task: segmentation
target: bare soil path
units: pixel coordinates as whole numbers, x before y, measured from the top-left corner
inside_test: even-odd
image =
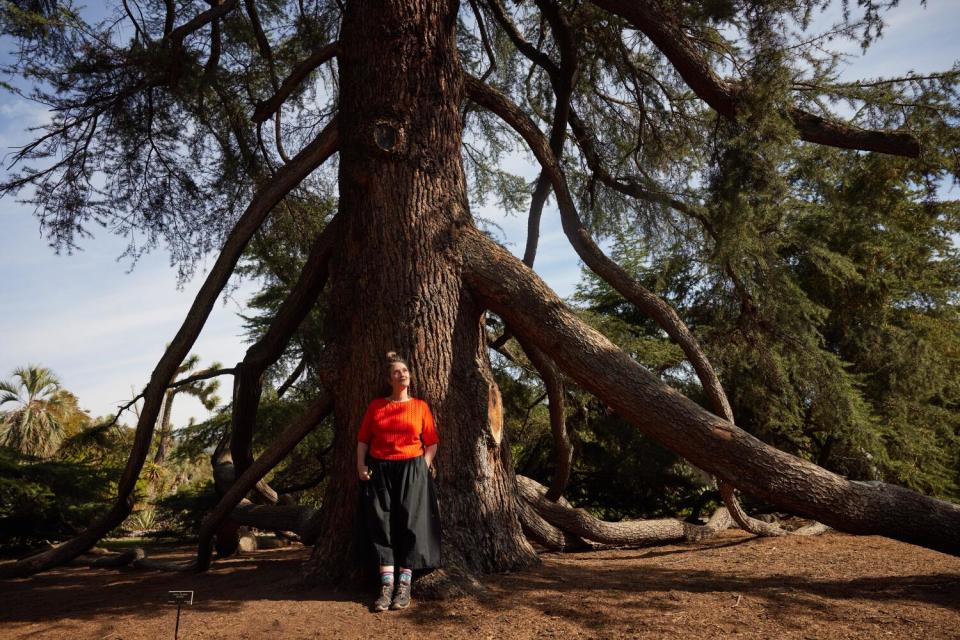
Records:
[[[168,590],[187,589],[196,591],[195,605],[183,609],[181,639],[220,638],[515,638],[853,638],[960,638],[960,559],[882,538],[830,534],[813,539],[781,538],[755,539],[735,530],[700,544],[569,554],[544,554],[542,565],[530,571],[490,577],[488,596],[440,602],[415,602],[406,612],[369,613],[370,593],[301,588],[297,570],[309,551],[298,547],[266,551],[218,563],[210,573],[182,575],[67,567],[27,579],[0,583],[0,638],[88,638],[124,640],[173,638],[175,607],[165,604]],[[168,558],[186,558],[190,553],[185,549],[166,552]]]

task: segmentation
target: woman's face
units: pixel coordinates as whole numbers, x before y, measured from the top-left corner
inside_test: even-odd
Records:
[[[399,391],[409,387],[410,379],[410,374],[407,366],[401,362],[395,362],[390,367],[390,384],[394,391]]]

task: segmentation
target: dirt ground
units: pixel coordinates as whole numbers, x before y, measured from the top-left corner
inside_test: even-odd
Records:
[[[572,554],[544,553],[539,568],[488,578],[488,595],[440,602],[416,602],[405,612],[370,613],[371,593],[309,589],[298,585],[298,569],[309,550],[295,547],[265,551],[221,562],[209,574],[165,574],[128,570],[64,568],[27,579],[0,583],[0,638],[92,638],[116,640],[174,638],[175,607],[166,603],[168,590],[195,590],[195,603],[182,613],[180,638],[396,638],[400,637],[475,638],[756,638],[960,638],[960,559],[882,538],[829,534],[816,538],[752,538],[734,530],[706,543]],[[164,555],[187,558],[186,549]]]

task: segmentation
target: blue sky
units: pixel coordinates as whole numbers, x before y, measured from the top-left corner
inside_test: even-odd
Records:
[[[146,256],[131,270],[129,262],[117,261],[127,243],[101,230],[74,255],[56,255],[48,246],[31,211],[8,197],[0,202],[0,377],[7,377],[14,367],[34,362],[52,368],[93,415],[107,414],[144,385],[168,342],[174,336],[204,276],[204,271],[178,290],[176,273],[161,250]],[[911,70],[925,72],[946,70],[960,58],[960,43],[955,26],[960,23],[960,3],[955,0],[930,0],[925,8],[917,1],[904,2],[890,13],[884,36],[861,58],[859,47],[852,43],[845,48],[852,57],[845,74],[848,79],[899,75]],[[216,360],[229,365],[241,360],[245,348],[238,314],[255,284],[239,281],[215,309],[194,349],[204,364]],[[561,232],[557,210],[549,208],[545,211],[536,271],[562,296],[570,295],[580,276],[580,263]],[[30,140],[25,130],[46,120],[43,108],[2,92],[0,96],[0,147],[3,153]],[[494,207],[474,207],[477,215],[498,221],[505,233],[510,250],[522,254],[527,224],[523,216],[503,217]],[[190,416],[202,419],[208,414],[195,400],[183,398],[174,412],[175,424],[184,424]],[[536,174],[532,164],[519,156],[510,161],[511,169],[532,180]],[[231,380],[225,379],[222,397],[229,397]],[[819,17],[816,24],[829,24],[829,17]]]

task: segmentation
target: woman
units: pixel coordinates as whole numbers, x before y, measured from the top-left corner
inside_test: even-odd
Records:
[[[433,417],[427,402],[409,396],[410,372],[406,362],[392,352],[387,354],[387,368],[391,390],[389,397],[375,399],[368,406],[358,435],[357,454],[357,469],[361,484],[364,517],[379,560],[381,591],[373,607],[376,612],[409,607],[413,570],[435,568],[439,563],[439,522],[437,504],[430,472],[437,450],[438,438]],[[395,567],[399,567],[399,576],[395,577]]]

